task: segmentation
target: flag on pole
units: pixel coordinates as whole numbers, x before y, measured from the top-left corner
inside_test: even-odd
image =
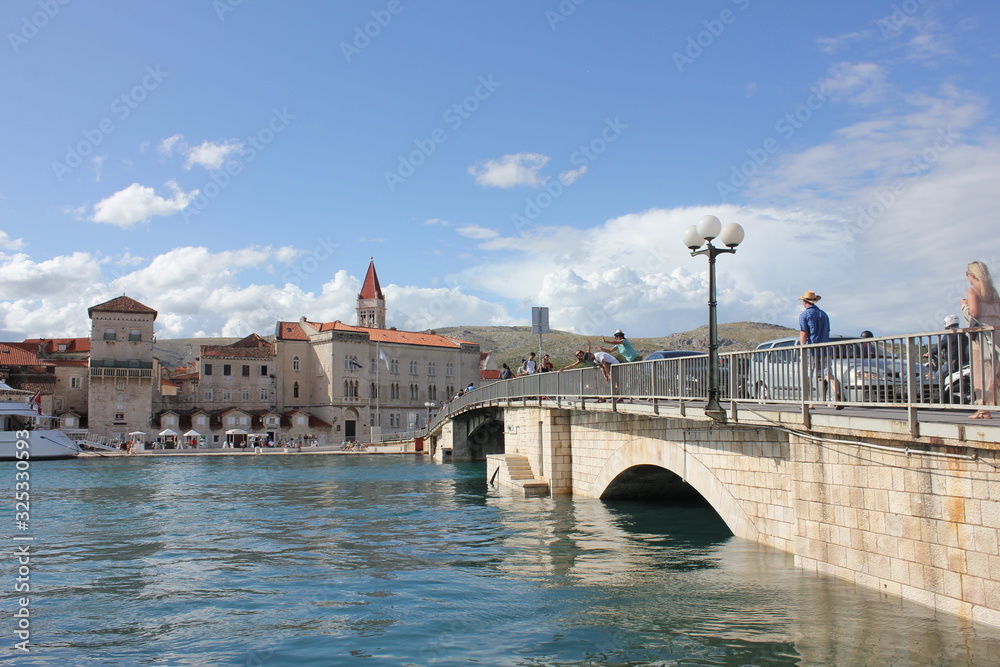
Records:
[[[379,357],[384,361],[387,368],[387,371],[390,370],[390,361],[385,352],[379,347]]]
[[[32,399],[32,403],[33,403],[39,415],[43,414],[42,413],[41,404],[42,400],[40,392],[37,392]]]
[[[350,365],[351,369],[359,369],[363,368],[363,366],[357,359],[352,357],[350,360]]]

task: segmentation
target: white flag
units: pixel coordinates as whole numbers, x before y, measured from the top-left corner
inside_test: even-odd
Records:
[[[390,370],[390,361],[385,352],[380,347],[379,352],[380,358],[384,361],[387,368],[387,371]]]

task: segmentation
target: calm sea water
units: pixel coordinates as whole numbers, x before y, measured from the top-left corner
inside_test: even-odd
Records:
[[[168,460],[106,458],[32,464],[31,653],[14,651],[14,528],[0,530],[8,546],[3,564],[4,612],[0,620],[0,659],[26,665],[559,665],[816,665],[997,664],[1000,659],[1000,631],[979,627],[837,581],[796,570],[787,556],[732,537],[711,510],[567,499],[517,499],[487,488],[483,464],[439,465],[409,456],[357,456],[188,457]],[[14,466],[2,463],[4,497],[12,498]]]

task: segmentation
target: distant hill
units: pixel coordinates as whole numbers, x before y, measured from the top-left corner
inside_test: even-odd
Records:
[[[530,327],[474,326],[460,326],[434,329],[438,334],[478,343],[484,352],[492,352],[498,367],[505,362],[515,370],[523,358],[538,348],[538,335],[531,333]],[[796,334],[796,330],[776,325],[751,322],[719,324],[719,339],[720,351],[733,351],[753,349],[758,343],[780,337]],[[154,343],[153,353],[166,367],[175,368],[183,365],[199,356],[202,345],[228,345],[240,338],[214,338],[159,339]],[[708,352],[708,327],[706,325],[690,331],[653,338],[629,338],[637,350],[644,356],[656,350],[664,349]],[[572,363],[575,350],[585,348],[588,339],[595,345],[600,345],[600,336],[585,336],[557,330],[543,336],[543,346],[557,368]],[[610,336],[612,330],[603,335]]]
[[[492,351],[498,367],[504,362],[515,370],[527,353],[538,350],[538,335],[531,333],[530,327],[473,326],[437,328],[435,333],[478,343],[484,352]],[[736,351],[753,349],[758,343],[780,337],[797,334],[796,330],[777,325],[751,322],[719,324],[719,351]],[[652,338],[629,338],[633,345],[644,356],[654,351],[664,349],[708,352],[708,325],[690,331]],[[574,350],[585,349],[588,338],[593,345],[601,345],[600,336],[588,336],[554,330],[549,334],[542,335],[543,346],[557,368],[572,363]],[[613,330],[602,334],[609,337]]]

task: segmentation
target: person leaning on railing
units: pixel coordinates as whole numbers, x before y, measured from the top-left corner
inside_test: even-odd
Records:
[[[968,264],[966,276],[970,284],[966,298],[960,301],[962,312],[971,327],[1000,327],[1000,297],[985,263],[977,260]],[[999,384],[1000,365],[998,358],[996,331],[990,330],[972,332],[972,358],[973,402],[979,405],[994,405],[998,403],[997,389]],[[979,410],[968,418],[975,419],[991,419],[992,415],[990,410]]]

